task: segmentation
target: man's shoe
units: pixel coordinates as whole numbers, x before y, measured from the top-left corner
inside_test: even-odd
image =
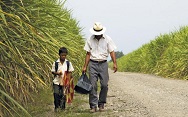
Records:
[[[100,112],[104,112],[104,106],[99,106],[99,110]]]
[[[97,112],[97,109],[96,108],[92,108],[91,107],[90,112],[93,113]]]

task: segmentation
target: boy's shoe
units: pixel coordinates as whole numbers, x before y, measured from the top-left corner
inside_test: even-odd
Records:
[[[58,112],[58,108],[54,108],[54,112]]]
[[[61,110],[65,110],[65,108],[61,108]]]
[[[63,97],[60,101],[60,108],[63,110],[65,110],[66,106],[66,99],[64,98]]]
[[[100,112],[104,112],[104,106],[99,106],[99,110]]]
[[[91,107],[90,112],[93,113],[97,112],[97,109],[96,108],[92,108]]]

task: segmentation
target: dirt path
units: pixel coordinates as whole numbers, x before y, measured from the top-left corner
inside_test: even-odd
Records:
[[[162,78],[156,76],[136,73],[132,73],[120,72],[114,73],[109,69],[110,79],[109,84],[109,88],[107,100],[107,104],[105,106],[106,112],[89,113],[88,95],[82,95],[78,94],[74,96],[79,99],[80,99],[86,103],[76,106],[78,107],[71,106],[68,108],[75,108],[76,110],[72,109],[72,113],[74,117],[84,113],[91,117],[188,117],[188,81]],[[53,104],[48,106],[52,110],[47,112],[43,114],[43,117],[63,117],[68,114],[69,110],[65,111],[66,114],[61,114],[56,115],[53,111]],[[40,115],[35,117],[42,117]]]
[[[135,73],[124,73],[122,72],[112,73],[112,71],[109,71],[110,76],[109,87],[108,97],[107,99],[108,101],[105,107],[108,111],[100,115],[102,117],[102,116],[119,117],[188,117],[188,83],[187,81],[179,80],[168,79],[157,77],[152,75],[148,75]]]

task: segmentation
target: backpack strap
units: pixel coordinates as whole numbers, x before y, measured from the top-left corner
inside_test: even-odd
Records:
[[[58,63],[59,62],[55,61],[55,72],[57,72],[58,68]],[[67,65],[67,72],[69,72],[69,70],[70,62],[68,61],[66,61]],[[55,74],[54,77],[56,76]]]
[[[57,72],[58,68],[58,62],[55,61],[55,72]]]
[[[59,62],[55,61],[55,72],[57,72],[58,68],[58,63]],[[56,75],[53,76],[56,77]]]
[[[66,61],[67,65],[67,72],[69,72],[69,67],[70,65],[69,61]]]

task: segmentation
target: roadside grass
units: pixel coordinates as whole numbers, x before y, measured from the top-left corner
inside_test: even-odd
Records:
[[[40,92],[33,94],[33,97],[35,101],[34,102],[30,102],[26,108],[27,108],[29,113],[33,116],[40,115],[38,114],[43,114],[45,112],[51,111],[50,105],[54,104],[53,103],[53,97],[52,90],[51,88],[47,88],[45,89],[41,89]]]
[[[118,71],[125,72],[133,72],[149,74],[153,74],[159,76],[161,76],[167,78],[176,78],[186,80],[188,80],[188,58],[188,43],[188,26],[183,26],[185,27],[180,27],[180,29],[170,33],[157,36],[156,38],[148,43],[143,45],[139,48],[136,50],[124,56],[117,59],[118,69]],[[109,61],[109,66],[112,70],[113,66],[113,63]]]
[[[53,97],[53,93],[51,88],[47,88],[42,90],[36,95],[35,93],[34,98],[35,102],[28,103],[28,106],[26,107],[29,113],[34,117],[69,117],[91,117],[98,116],[101,114],[99,113],[91,113],[89,112],[88,95],[83,95],[76,93],[74,95],[74,99],[72,103],[70,104],[66,104],[66,109],[64,110],[59,110],[59,111],[55,113],[54,110]]]

